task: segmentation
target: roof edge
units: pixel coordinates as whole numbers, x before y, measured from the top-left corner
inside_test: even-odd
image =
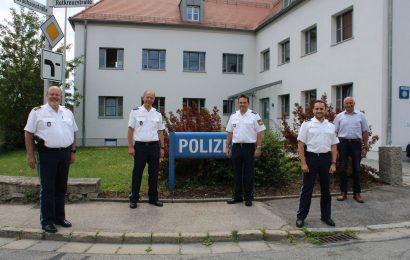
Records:
[[[269,83],[256,87],[243,91],[233,95],[229,96],[228,99],[234,99],[239,96],[241,95],[245,95],[250,94],[263,89],[280,84],[282,83],[282,80],[280,80],[273,82]]]

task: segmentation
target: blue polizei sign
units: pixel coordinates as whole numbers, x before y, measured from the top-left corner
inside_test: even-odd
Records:
[[[171,191],[175,188],[175,158],[226,158],[225,149],[226,140],[227,134],[226,132],[169,132],[169,187]]]

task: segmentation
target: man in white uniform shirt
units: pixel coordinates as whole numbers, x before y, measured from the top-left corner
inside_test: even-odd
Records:
[[[330,186],[330,175],[336,171],[337,145],[339,142],[336,136],[334,125],[325,119],[326,111],[326,104],[320,100],[315,101],[313,111],[314,117],[311,119],[302,123],[297,139],[298,141],[298,151],[301,162],[301,168],[303,176],[303,185],[301,190],[299,208],[297,215],[296,227],[304,227],[304,221],[309,212],[313,190],[317,174],[319,176],[321,193],[320,205],[321,211],[321,220],[329,226],[336,226],[331,217],[331,198],[329,186]]]
[[[48,88],[47,95],[47,104],[35,108],[30,112],[27,123],[25,127],[25,142],[27,154],[27,161],[30,168],[34,169],[37,162],[34,152],[34,141],[36,142],[38,154],[38,170],[40,181],[40,221],[44,232],[53,233],[57,232],[55,225],[59,225],[63,227],[71,227],[72,225],[69,221],[65,219],[65,197],[67,189],[67,182],[70,163],[73,163],[75,158],[75,133],[78,129],[74,119],[73,113],[68,109],[60,105],[62,93],[61,89],[56,86]]]
[[[232,114],[228,122],[226,130],[227,131],[226,152],[227,157],[231,157],[232,159],[234,174],[234,187],[233,198],[227,201],[228,204],[232,204],[242,202],[245,198],[245,205],[251,207],[254,194],[254,165],[255,157],[259,157],[261,155],[263,132],[266,128],[262,120],[258,114],[249,109],[249,99],[246,95],[241,95],[238,100],[239,104],[239,110]],[[232,148],[232,156],[230,153],[230,146],[231,142],[233,143]],[[244,194],[242,188],[244,186]]]
[[[139,197],[142,176],[146,164],[148,164],[148,171],[149,177],[148,181],[149,187],[148,195],[150,204],[160,207],[164,204],[158,200],[158,189],[157,191],[158,182],[159,158],[164,156],[164,138],[163,131],[165,128],[163,123],[162,116],[152,105],[155,100],[155,92],[151,90],[145,90],[143,98],[143,105],[134,109],[130,112],[128,126],[128,152],[134,159],[134,165],[132,175],[132,180],[131,191],[129,196],[130,202],[130,208],[136,208]]]

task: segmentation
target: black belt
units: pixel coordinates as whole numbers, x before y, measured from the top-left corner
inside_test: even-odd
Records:
[[[66,150],[70,148],[70,146],[66,147],[58,148],[51,148],[44,146],[43,146],[38,150],[43,151],[61,151]]]
[[[236,145],[243,147],[244,146],[255,146],[255,143],[233,143],[234,147]]]
[[[147,142],[135,141],[135,144],[139,144],[148,146],[149,145],[154,145],[159,143],[159,141],[151,141]]]
[[[310,155],[319,157],[322,156],[327,156],[331,155],[331,152],[321,153],[315,153],[307,151],[306,150],[306,155]]]
[[[361,143],[363,141],[359,138],[349,138],[339,137],[339,140],[342,142],[357,142]]]

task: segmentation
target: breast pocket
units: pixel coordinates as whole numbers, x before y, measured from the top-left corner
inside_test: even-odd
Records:
[[[73,123],[73,121],[69,118],[63,120],[65,126],[72,127]]]
[[[53,118],[44,118],[40,120],[38,125],[38,129],[41,130],[45,130],[49,129],[55,125],[55,119]]]

